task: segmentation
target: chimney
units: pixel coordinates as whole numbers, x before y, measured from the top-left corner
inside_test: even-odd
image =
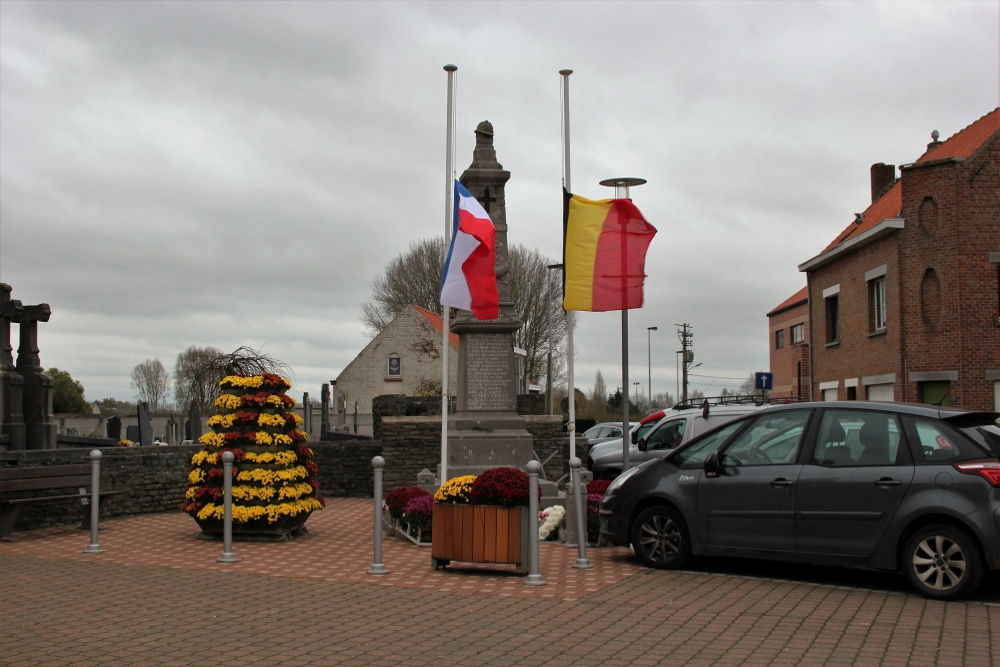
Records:
[[[873,204],[895,181],[895,166],[882,163],[877,163],[872,165],[870,171],[871,193],[871,197]]]
[[[942,143],[939,140],[940,133],[936,130],[933,130],[931,134],[932,141],[927,145],[927,150],[929,151]]]

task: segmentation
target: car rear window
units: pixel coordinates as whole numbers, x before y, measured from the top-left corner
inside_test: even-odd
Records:
[[[914,440],[912,449],[915,463],[923,464],[947,463],[981,458],[992,453],[996,456],[982,434],[975,433],[976,427],[967,427],[959,430],[942,421],[911,417],[908,421],[909,431]]]

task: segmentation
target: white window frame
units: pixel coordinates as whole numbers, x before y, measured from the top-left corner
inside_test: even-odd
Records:
[[[805,340],[805,336],[804,331],[805,327],[804,323],[799,323],[791,326],[791,343],[794,345],[798,343],[803,343]],[[798,333],[798,336],[795,335]]]
[[[386,362],[386,378],[402,378],[401,365],[401,357],[397,354],[393,353],[388,355]],[[392,373],[392,361],[396,359],[397,365],[397,373]]]

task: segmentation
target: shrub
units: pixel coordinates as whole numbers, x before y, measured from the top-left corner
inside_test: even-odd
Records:
[[[405,487],[396,489],[387,494],[383,502],[384,507],[392,518],[397,521],[401,520],[405,511],[405,507],[411,500],[422,496],[426,496],[430,497],[431,494],[418,487]]]
[[[473,483],[476,478],[476,475],[466,475],[450,479],[440,486],[434,496],[434,500],[438,502],[453,504],[470,504],[470,494]]]
[[[504,507],[527,506],[529,502],[529,495],[528,488],[529,476],[524,472],[518,469],[509,467],[498,467],[486,470],[476,478],[471,487],[470,500],[474,504],[500,506]]]

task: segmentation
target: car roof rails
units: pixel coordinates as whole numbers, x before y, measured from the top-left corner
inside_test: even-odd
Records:
[[[744,405],[748,404],[759,405],[779,404],[797,402],[802,400],[798,397],[772,397],[762,394],[753,394],[749,395],[728,395],[724,396],[692,398],[679,402],[673,406],[672,410],[683,410],[715,405]]]

